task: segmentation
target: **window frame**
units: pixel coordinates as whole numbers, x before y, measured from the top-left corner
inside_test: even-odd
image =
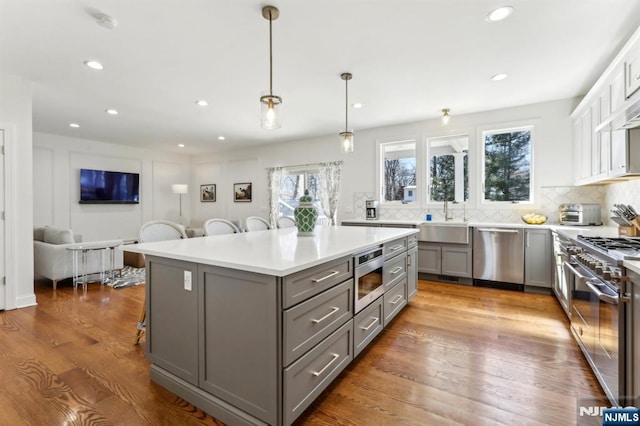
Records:
[[[421,172],[421,159],[422,145],[421,138],[415,135],[407,135],[394,138],[384,138],[376,140],[376,191],[374,196],[379,202],[380,206],[385,206],[397,208],[411,208],[422,207],[423,197],[419,188],[424,185],[424,179]],[[386,201],[384,195],[385,194],[384,169],[384,159],[383,150],[385,146],[406,143],[411,143],[412,141],[415,145],[416,191],[416,197],[413,202],[405,203],[401,200]]]
[[[282,166],[282,180],[281,184],[280,193],[279,207],[278,212],[281,217],[282,213],[281,208],[282,202],[282,185],[284,181],[287,176],[296,175],[304,175],[302,193],[307,189],[308,181],[308,174],[320,174],[320,165],[306,165],[302,166]],[[318,207],[318,218],[324,218],[324,212],[320,206],[315,206]],[[319,204],[319,199],[315,199],[314,200],[314,205],[316,204],[316,200]]]
[[[479,208],[523,209],[523,206],[529,208],[537,206],[536,202],[537,198],[537,192],[535,184],[535,151],[536,127],[540,123],[535,119],[512,122],[508,122],[491,125],[479,126],[477,129],[477,156],[476,161],[478,165],[478,186],[475,191],[478,195],[476,207]],[[530,148],[529,181],[529,201],[493,201],[485,199],[485,179],[486,167],[485,146],[484,137],[487,132],[493,134],[514,132],[527,130],[531,133],[529,142]]]

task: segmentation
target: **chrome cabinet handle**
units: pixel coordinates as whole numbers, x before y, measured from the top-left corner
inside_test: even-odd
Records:
[[[403,299],[403,295],[398,295],[395,300],[388,302],[392,305],[395,305],[396,304],[401,300]]]
[[[340,273],[340,271],[334,271],[329,274],[321,278],[312,280],[313,283],[318,283],[323,281],[336,275]]]
[[[390,274],[394,275],[403,270],[403,268],[402,267],[398,267],[394,269],[395,270],[390,271]]]
[[[335,360],[339,358],[340,355],[337,353],[333,353],[332,356],[333,357],[325,367],[323,367],[320,371],[316,371],[312,372],[313,376],[317,376],[316,377],[322,374]]]
[[[569,269],[570,271],[580,279],[584,281],[585,280],[589,279],[589,277],[582,274],[574,267],[569,263],[568,262],[564,262],[563,264],[565,268]]]
[[[371,327],[377,323],[378,323],[379,319],[378,317],[374,317],[372,322],[366,327],[359,327],[363,330],[368,331]]]
[[[403,244],[400,244],[390,247],[390,250],[393,251],[394,251],[404,248],[404,245]]]
[[[326,315],[319,319],[312,319],[311,321],[316,324],[317,324],[323,321],[335,313],[339,311],[340,308],[338,307],[333,307],[331,311]]]

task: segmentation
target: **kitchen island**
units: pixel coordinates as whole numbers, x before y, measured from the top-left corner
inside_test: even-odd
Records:
[[[147,269],[146,303],[147,309],[147,356],[151,362],[150,379],[227,424],[291,424],[354,358],[354,346],[361,350],[364,344],[368,344],[406,304],[416,280],[415,265],[408,265],[407,249],[416,239],[417,229],[334,227],[317,227],[314,237],[298,237],[295,228],[140,244],[128,247],[128,251],[145,254]],[[366,308],[354,314],[354,255],[378,246],[385,254],[384,283],[390,275],[389,288]]]

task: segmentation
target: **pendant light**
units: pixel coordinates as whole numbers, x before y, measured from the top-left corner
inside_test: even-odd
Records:
[[[348,124],[348,81],[352,79],[352,73],[341,73],[341,79],[345,81],[345,130],[340,133],[341,152],[346,153],[350,153],[354,151],[354,133],[349,129]]]
[[[450,118],[449,111],[451,111],[447,108],[443,109],[442,110],[442,114],[443,112],[441,119],[443,125],[447,125],[449,122]]]
[[[273,6],[265,6],[262,10],[262,16],[269,21],[269,50],[270,54],[269,59],[270,69],[269,73],[270,75],[269,90],[263,92],[260,98],[261,108],[261,126],[265,129],[277,129],[281,127],[280,118],[282,99],[281,97],[273,94],[273,82],[272,49],[272,21],[277,19],[279,16],[279,10]]]

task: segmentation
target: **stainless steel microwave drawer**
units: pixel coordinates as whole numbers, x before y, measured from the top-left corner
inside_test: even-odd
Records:
[[[373,302],[354,317],[354,357],[358,355],[383,329],[384,318],[383,315],[383,297],[380,297]]]
[[[385,259],[389,259],[407,250],[407,237],[391,241],[384,244],[384,253]]]
[[[284,366],[288,365],[312,348],[353,316],[353,304],[354,298],[353,294],[354,282],[350,279],[284,312],[284,360]]]
[[[405,278],[389,291],[385,293],[383,297],[384,303],[384,326],[386,327],[390,321],[394,318],[407,303],[406,292],[407,279]]]
[[[291,424],[320,394],[340,373],[353,359],[353,320],[350,320],[312,350],[306,354],[284,371],[284,424]]]
[[[406,259],[407,255],[405,253],[384,262],[383,271],[383,282],[386,292],[393,287],[393,286],[407,275],[407,270]]]
[[[313,267],[284,277],[283,294],[283,307],[286,308],[293,306],[335,285],[353,277],[353,258],[348,256]]]

